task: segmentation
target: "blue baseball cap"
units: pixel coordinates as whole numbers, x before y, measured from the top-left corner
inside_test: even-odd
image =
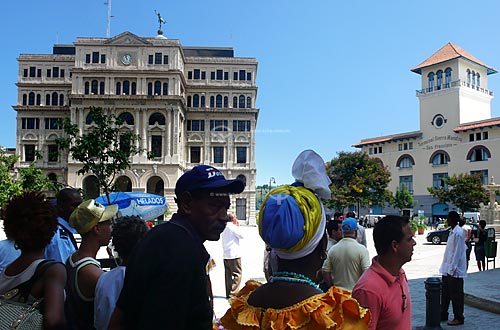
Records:
[[[216,190],[219,192],[233,194],[239,194],[244,190],[245,185],[242,181],[237,179],[233,180],[226,180],[222,172],[212,166],[204,165],[198,165],[183,174],[177,181],[175,189],[175,193],[178,198],[185,192],[189,192],[197,190]]]
[[[345,231],[354,231],[358,229],[357,221],[355,218],[351,218],[345,218],[342,222],[342,230]]]

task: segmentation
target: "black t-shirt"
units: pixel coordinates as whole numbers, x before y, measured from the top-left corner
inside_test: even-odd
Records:
[[[127,329],[212,329],[213,312],[209,300],[207,288],[208,278],[206,271],[206,266],[209,259],[209,255],[191,224],[180,215],[175,214],[169,222],[154,227],[139,244],[131,257],[127,266],[123,289],[116,305],[124,312]]]

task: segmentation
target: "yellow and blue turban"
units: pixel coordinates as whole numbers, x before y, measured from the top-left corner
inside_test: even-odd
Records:
[[[325,234],[326,218],[322,203],[315,194],[305,187],[288,185],[273,189],[266,197],[260,209],[258,224],[259,228],[259,233],[262,238],[269,246],[273,248],[278,256],[283,259],[297,259],[312,253],[324,235]]]

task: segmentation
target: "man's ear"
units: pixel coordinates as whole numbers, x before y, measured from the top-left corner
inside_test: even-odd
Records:
[[[391,250],[395,253],[397,253],[398,249],[398,242],[394,240],[391,243]]]
[[[180,196],[178,205],[180,210],[185,214],[191,214],[191,207],[193,199],[192,195],[188,192],[185,192]]]

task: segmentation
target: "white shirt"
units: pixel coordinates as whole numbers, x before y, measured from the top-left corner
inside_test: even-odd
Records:
[[[228,222],[225,229],[222,233],[223,255],[223,259],[232,259],[241,258],[240,240],[244,238],[243,237],[240,232],[239,227],[232,223],[233,222]]]
[[[96,329],[108,329],[109,322],[122,289],[125,275],[126,267],[122,266],[119,266],[101,275],[96,285],[94,303],[94,325]]]
[[[442,264],[439,270],[441,275],[450,275],[457,278],[464,278],[467,276],[466,263],[466,249],[467,247],[465,243],[464,232],[460,226],[456,225],[450,232],[447,242]]]

